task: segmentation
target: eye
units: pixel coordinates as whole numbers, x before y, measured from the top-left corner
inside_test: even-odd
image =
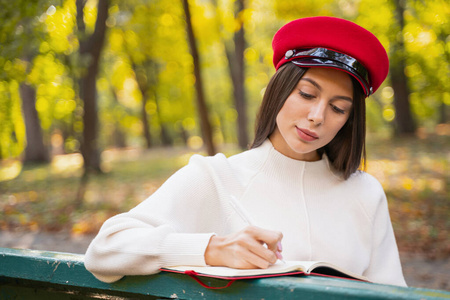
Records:
[[[331,105],[332,109],[336,112],[340,114],[345,114],[345,110],[342,109],[332,104]]]
[[[315,98],[315,96],[304,92],[300,90],[299,93],[301,96],[302,97],[305,99],[309,100]]]

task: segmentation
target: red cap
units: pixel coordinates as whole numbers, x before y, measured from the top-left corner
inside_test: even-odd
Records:
[[[343,70],[357,79],[363,88],[367,97],[377,90],[387,76],[389,68],[389,62],[387,54],[384,48],[377,38],[370,32],[357,24],[343,19],[332,17],[310,17],[295,20],[288,23],[278,30],[273,39],[272,46],[274,52],[273,63],[276,69],[290,61],[300,66],[309,67],[328,67]]]

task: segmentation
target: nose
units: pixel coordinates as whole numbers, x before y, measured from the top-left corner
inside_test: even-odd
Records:
[[[322,101],[318,101],[312,105],[308,114],[308,120],[317,126],[322,125],[325,119],[325,114],[326,104]]]

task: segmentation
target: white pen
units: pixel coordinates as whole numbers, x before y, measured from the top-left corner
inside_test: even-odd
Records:
[[[242,206],[239,201],[237,201],[236,197],[233,195],[231,195],[231,202],[230,202],[234,209],[244,222],[248,224],[246,225],[252,225],[252,227],[255,223],[254,221],[249,214],[247,214],[245,209]]]
[[[234,195],[231,195],[230,199],[231,199],[230,203],[233,207],[236,212],[247,225],[254,226],[255,223],[251,217],[242,206],[239,201],[238,201]],[[276,254],[278,259],[285,264],[285,261],[281,258],[281,254],[279,250],[278,250],[277,249]],[[278,246],[279,249],[281,248],[281,244],[279,241]]]

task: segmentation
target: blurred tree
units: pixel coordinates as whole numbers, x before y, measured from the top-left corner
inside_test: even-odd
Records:
[[[150,59],[144,60],[141,64],[137,65],[133,60],[130,51],[129,54],[129,58],[132,63],[132,67],[135,74],[138,85],[142,95],[141,115],[143,127],[144,138],[146,142],[146,147],[151,149],[152,142],[148,119],[149,117],[146,110],[147,101],[149,97],[149,90],[148,75],[149,71],[153,73],[152,71],[156,69],[154,66],[155,65]],[[164,126],[161,126],[161,136],[164,137],[166,136]],[[154,74],[152,77],[155,78]]]
[[[155,73],[153,61],[147,50],[148,46],[147,42],[140,38],[144,30],[147,40],[151,40],[154,33],[154,29],[147,20],[153,18],[149,7],[155,4],[153,2],[143,6],[141,1],[122,1],[119,6],[116,14],[127,20],[116,25],[113,29],[116,34],[109,39],[117,39],[120,35],[120,45],[116,45],[114,51],[123,52],[134,74],[134,78],[141,94],[141,110],[140,115],[141,117],[143,137],[145,141],[146,148],[152,148],[153,142],[149,121],[150,117],[146,109],[148,103],[150,88],[155,88],[156,84],[152,84],[148,81],[156,81],[153,74]],[[147,19],[141,17],[142,14],[147,14]]]
[[[390,76],[392,87],[394,91],[395,121],[395,133],[399,136],[415,134],[416,126],[412,116],[410,103],[409,99],[410,95],[410,91],[408,83],[408,79],[405,73],[407,55],[407,51],[405,50],[404,35],[405,21],[404,19],[406,0],[393,0],[395,11],[396,24],[393,24],[394,39],[391,41],[390,62]]]
[[[113,141],[113,146],[119,148],[123,148],[127,146],[124,129],[122,129],[120,125],[120,121],[118,119],[114,118],[114,119],[110,121],[114,124],[113,134],[112,135]],[[112,109],[120,105],[118,100],[117,93],[117,92],[113,86],[111,86],[111,92],[113,101],[112,102],[112,108],[109,109]]]
[[[101,172],[100,159],[100,155],[98,147],[98,123],[97,100],[96,80],[99,68],[100,60],[100,56],[105,39],[106,31],[106,21],[108,17],[109,0],[98,0],[97,15],[94,32],[90,35],[87,34],[84,18],[84,8],[87,0],[76,0],[77,14],[77,24],[80,44],[79,53],[81,58],[81,62],[85,68],[80,79],[79,93],[84,105],[83,106],[84,111],[83,118],[83,139],[81,149],[84,161],[84,167],[85,173],[94,172]]]
[[[110,31],[106,56],[115,58],[106,66],[105,75],[114,87],[121,105],[127,107],[127,114],[122,116],[122,124],[128,131],[127,139],[137,142],[146,146],[153,145],[171,145],[175,143],[185,143],[188,133],[185,127],[190,131],[197,131],[195,126],[187,125],[186,119],[190,120],[195,113],[194,107],[191,103],[193,88],[191,59],[185,37],[186,33],[184,27],[184,14],[181,5],[174,6],[164,1],[156,0],[151,2],[140,0],[120,1],[110,9]],[[103,115],[111,115],[111,111],[107,109]],[[136,134],[143,139],[138,141]]]
[[[247,127],[248,123],[247,112],[247,103],[245,89],[245,67],[244,54],[246,47],[246,43],[244,27],[245,15],[245,0],[236,0],[234,3],[234,17],[233,38],[232,40],[224,38],[224,34],[222,34],[222,43],[224,44],[225,52],[227,58],[228,66],[233,88],[234,103],[237,113],[237,127],[238,143],[241,149],[247,149],[249,142]],[[219,24],[224,22],[220,16],[219,8],[216,0],[211,0],[215,8]]]
[[[212,137],[212,132],[209,117],[208,111],[204,95],[203,84],[200,67],[200,60],[195,37],[192,26],[190,10],[188,0],[182,0],[185,14],[186,22],[186,28],[192,57],[193,57],[194,70],[195,82],[195,87],[197,95],[197,107],[201,123],[201,129],[204,142],[206,145],[208,155],[214,155],[216,152]]]
[[[152,97],[155,101],[156,109],[155,109],[157,116],[160,121],[159,128],[160,126],[160,136],[161,142],[163,146],[170,146],[174,143],[172,139],[167,128],[167,124],[163,120],[162,112],[161,111],[160,98],[157,92],[158,77],[160,68],[156,62],[148,60],[146,66],[147,74],[149,75],[145,76],[149,79],[151,88],[150,91],[153,94]],[[143,113],[147,114],[145,109],[147,107],[143,105]]]
[[[410,101],[412,108],[413,117],[419,126],[428,130],[426,131],[434,130],[437,123],[444,123],[448,122],[448,114],[450,84],[449,78],[450,49],[448,46],[448,37],[450,34],[450,29],[448,16],[450,13],[450,2],[443,0],[433,0],[425,1],[411,0],[406,3],[404,16],[405,22],[405,28],[403,32],[407,54],[405,73],[408,78],[409,86],[411,90]]]
[[[234,89],[233,88],[235,105],[238,115],[237,119],[238,133],[238,138],[239,146],[243,149],[247,149],[249,142],[247,128],[247,105],[245,89],[245,69],[244,54],[246,46],[244,27],[245,0],[236,0],[235,16],[237,24],[237,30],[234,35],[234,54],[230,49],[226,49],[227,56]]]
[[[146,143],[146,147],[149,148],[153,145],[150,128],[149,115],[147,112],[147,107],[150,97],[154,99],[156,106],[156,114],[158,115],[161,143],[165,146],[170,146],[173,142],[163,120],[158,102],[159,97],[157,91],[158,79],[160,72],[160,68],[159,64],[153,56],[155,41],[155,34],[158,26],[157,17],[154,13],[157,3],[155,2],[144,5],[146,6],[138,5],[131,6],[127,3],[127,8],[132,14],[132,19],[129,23],[133,29],[133,34],[127,37],[126,32],[121,32],[124,36],[123,41],[124,50],[130,62],[137,84],[142,96],[141,111],[141,117],[143,129],[143,136]],[[140,11],[135,11],[137,6]]]
[[[79,146],[82,139],[83,123],[83,114],[82,103],[79,97],[78,79],[80,78],[82,69],[78,61],[79,55],[78,51],[79,43],[76,34],[76,4],[74,0],[60,1],[61,5],[56,7],[50,6],[44,14],[39,17],[40,21],[43,25],[43,31],[46,35],[45,39],[40,39],[39,54],[35,59],[32,72],[29,77],[37,87],[37,105],[45,136],[50,139],[53,154],[70,153],[79,151]]]
[[[24,158],[23,160],[24,164],[33,163],[49,163],[49,156],[47,148],[44,144],[42,130],[39,117],[36,108],[36,92],[35,88],[26,82],[22,82],[20,85],[20,93],[22,101],[22,110],[24,117],[26,132],[26,144]]]
[[[84,133],[96,135],[95,144],[85,142],[97,150],[91,161],[100,162],[98,149],[110,146],[131,146],[171,144],[187,144],[196,148],[201,143],[198,137],[202,135],[206,147],[208,139],[204,132],[205,119],[215,144],[238,142],[243,147],[242,131],[253,121],[266,85],[273,72],[270,42],[275,31],[286,22],[295,18],[317,15],[331,15],[352,20],[373,32],[381,41],[389,53],[392,67],[389,77],[377,93],[367,100],[368,114],[368,130],[390,135],[394,127],[397,131],[404,112],[410,110],[411,119],[420,127],[431,133],[440,122],[449,122],[450,82],[448,78],[450,51],[448,45],[450,3],[444,0],[308,0],[298,1],[228,0],[214,1],[194,0],[189,3],[197,53],[190,55],[183,6],[160,0],[112,0],[103,18],[108,28],[100,67],[95,54],[87,49],[100,40],[93,37],[100,27],[95,28],[102,15],[97,7],[105,2],[96,0],[60,0],[57,6],[52,6],[50,0],[24,1],[0,1],[0,60],[0,157],[28,157],[26,148],[39,142],[31,142],[31,137],[37,137],[45,147],[58,144],[59,153],[77,152]],[[82,122],[90,113],[83,115],[84,94],[96,87],[96,101],[84,104],[87,112],[94,112],[95,126]],[[250,112],[242,114],[235,102],[240,86],[246,98],[244,107]],[[204,91],[203,98],[206,113],[201,113],[201,105],[193,99],[199,83]],[[78,15],[80,26],[77,33],[77,5],[85,8]],[[409,100],[402,109],[395,97]],[[86,79],[92,70],[98,72],[97,78]],[[237,80],[237,69],[245,72],[245,76]],[[31,130],[40,128],[42,138]],[[242,122],[241,115],[247,116],[249,121]],[[34,98],[34,103],[20,101]],[[401,96],[403,87],[407,96]],[[96,59],[97,67],[91,65]]]
[[[50,161],[48,150],[44,143],[42,129],[38,113],[36,109],[36,91],[33,85],[25,80],[20,83],[20,94],[22,102],[22,109],[25,125],[26,139],[26,143],[23,161],[24,164],[33,163],[47,163]],[[28,47],[24,52],[23,57],[23,61],[26,62],[26,74],[29,74],[29,71],[32,59],[38,52],[35,47]],[[24,25],[27,30],[31,29],[30,25]]]
[[[34,85],[27,78],[32,68],[34,58],[39,52],[39,44],[40,40],[44,39],[44,35],[41,22],[36,17],[36,15],[45,14],[43,8],[48,7],[48,0],[40,0],[30,4],[23,1],[0,1],[2,20],[8,20],[0,25],[1,34],[0,39],[0,43],[2,46],[0,56],[0,65],[10,63],[15,59],[15,67],[9,72],[5,72],[0,75],[0,80],[4,75],[7,82],[15,81],[20,82],[19,89],[22,102],[22,111],[25,124],[26,142],[23,160],[24,164],[31,163],[47,163],[49,160],[48,150],[44,142],[41,125],[38,113],[36,109],[36,91]]]
[[[108,37],[108,42],[105,46],[102,57],[103,67],[99,76],[98,82],[99,104],[99,122],[102,124],[99,136],[105,146],[111,146],[120,148],[129,146],[130,142],[130,123],[129,118],[134,115],[134,106],[129,106],[123,101],[124,95],[123,89],[125,80],[132,75],[132,70],[126,62],[122,52],[116,53],[115,45],[119,44],[121,48],[123,43],[121,31],[112,26],[108,23],[110,27]],[[110,18],[114,19],[118,9],[113,6],[110,10]],[[136,120],[133,118],[132,123]]]

